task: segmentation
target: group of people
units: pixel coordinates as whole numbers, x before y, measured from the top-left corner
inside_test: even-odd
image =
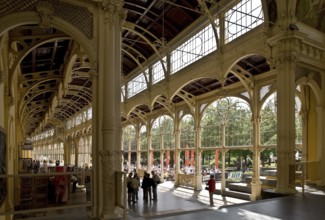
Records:
[[[150,173],[145,172],[143,178],[142,182],[141,182],[139,177],[135,170],[133,171],[135,172],[130,172],[127,178],[126,183],[127,181],[128,202],[131,202],[136,203],[139,198],[138,197],[139,188],[141,187],[143,190],[143,199],[144,201],[148,201],[152,200],[157,201],[157,186],[160,182],[160,177],[154,172],[156,171],[151,171],[151,176],[150,178]]]

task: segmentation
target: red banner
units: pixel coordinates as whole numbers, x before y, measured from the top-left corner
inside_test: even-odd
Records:
[[[189,152],[188,145],[186,145],[185,154],[185,166],[189,166],[189,161],[190,163],[189,158]]]
[[[192,150],[191,153],[191,165],[194,166],[195,164],[195,150]]]
[[[169,148],[166,152],[166,167],[168,167],[170,162],[170,153]]]

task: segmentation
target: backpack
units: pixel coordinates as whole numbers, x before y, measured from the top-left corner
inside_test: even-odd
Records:
[[[156,184],[160,184],[161,183],[160,179],[158,175],[154,175],[153,178]]]
[[[133,189],[138,189],[139,187],[139,181],[136,179],[132,179],[131,185]]]

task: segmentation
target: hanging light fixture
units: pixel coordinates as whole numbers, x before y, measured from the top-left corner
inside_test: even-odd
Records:
[[[167,43],[166,39],[165,38],[165,29],[164,31],[165,27],[165,6],[164,8],[165,3],[163,1],[163,6],[162,21],[162,32],[161,43],[161,47],[165,48],[165,47]]]
[[[161,32],[161,37],[154,42],[154,44],[155,44],[157,48],[165,48],[167,43],[165,36],[165,32],[164,28],[165,30],[164,24],[165,26],[165,20],[164,22],[165,18],[164,18],[165,16],[165,12],[164,1],[162,1],[163,3],[162,8],[163,6],[162,11]]]

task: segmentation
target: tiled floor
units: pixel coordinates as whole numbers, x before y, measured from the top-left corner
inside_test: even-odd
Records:
[[[171,183],[166,182],[159,186],[158,195],[158,201],[146,202],[142,200],[142,191],[139,192],[139,201],[134,204],[129,204],[127,212],[127,219],[132,220],[144,220],[148,219],[167,220],[208,220],[212,219],[225,220],[320,220],[324,219],[325,213],[325,192],[312,189],[306,189],[307,193],[303,196],[300,192],[295,196],[288,196],[271,199],[262,200],[257,202],[250,202],[229,197],[223,197],[219,195],[214,195],[215,207],[209,207],[208,194],[206,190],[200,192],[196,192],[186,189],[174,189]],[[76,209],[72,210],[66,210],[56,214],[55,216],[48,214],[47,216],[33,219],[64,220],[75,220],[73,219],[84,220],[89,219],[86,210],[82,209]]]

